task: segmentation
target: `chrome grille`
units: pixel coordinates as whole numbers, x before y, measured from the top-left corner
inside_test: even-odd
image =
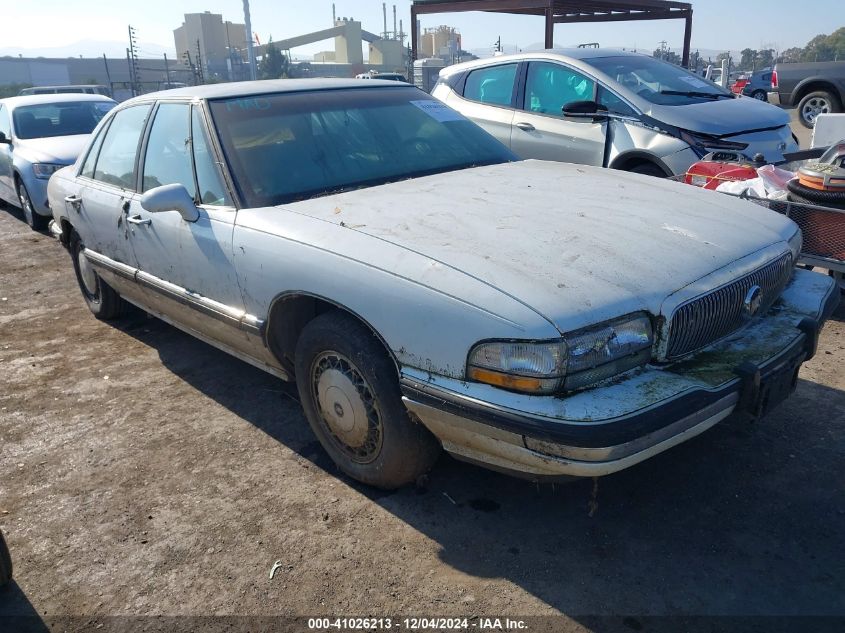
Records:
[[[698,350],[732,333],[747,321],[743,305],[747,294],[755,284],[762,289],[762,303],[759,314],[768,310],[783,290],[791,276],[793,266],[792,253],[787,253],[778,259],[741,278],[681,305],[674,312],[669,322],[666,360],[672,360]]]

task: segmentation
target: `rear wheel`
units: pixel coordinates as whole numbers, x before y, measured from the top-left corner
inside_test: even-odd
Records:
[[[79,235],[74,230],[70,239],[69,249],[80,289],[88,307],[95,317],[102,320],[110,320],[118,318],[124,313],[126,305],[118,293],[102,280],[84,254],[85,247]]]
[[[21,180],[16,179],[16,183],[17,193],[24,216],[27,223],[33,230],[42,231],[46,229],[50,218],[38,214],[35,210],[27,188]]]
[[[768,101],[768,96],[765,90],[760,89],[753,92],[751,96],[755,99],[762,101]]]
[[[368,328],[346,313],[335,311],[318,316],[306,326],[297,342],[295,364],[297,386],[306,417],[317,438],[339,468],[351,477],[366,484],[386,489],[394,489],[414,482],[431,468],[439,453],[439,443],[422,424],[412,420],[402,402],[395,367],[379,341]]]
[[[800,101],[798,107],[799,120],[804,127],[812,129],[814,127],[816,119],[820,114],[835,113],[840,111],[840,105],[835,96],[826,91],[817,91],[805,95]]]

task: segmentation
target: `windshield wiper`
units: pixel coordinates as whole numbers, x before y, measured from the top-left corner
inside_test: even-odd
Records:
[[[658,94],[673,96],[681,96],[705,98],[718,99],[722,97],[727,98],[733,98],[733,95],[730,95],[722,93],[715,93],[695,91],[685,91],[661,90]]]

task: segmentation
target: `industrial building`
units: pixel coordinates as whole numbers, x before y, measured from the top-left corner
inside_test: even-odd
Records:
[[[215,77],[229,80],[240,78],[239,68],[248,57],[246,53],[247,46],[245,25],[223,20],[222,15],[206,11],[202,13],[185,14],[183,24],[173,31],[176,53],[183,62],[201,67],[204,76],[208,78]]]

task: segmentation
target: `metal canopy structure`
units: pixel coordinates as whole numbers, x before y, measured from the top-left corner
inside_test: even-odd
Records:
[[[545,20],[545,49],[554,48],[554,25],[560,23],[607,22],[647,20],[685,19],[685,30],[683,54],[683,65],[687,66],[689,62],[693,9],[691,3],[662,0],[588,0],[584,1],[570,0],[412,0],[411,12],[412,26],[412,58],[417,59],[418,34],[417,21],[419,15],[426,14],[476,11],[543,16]]]

